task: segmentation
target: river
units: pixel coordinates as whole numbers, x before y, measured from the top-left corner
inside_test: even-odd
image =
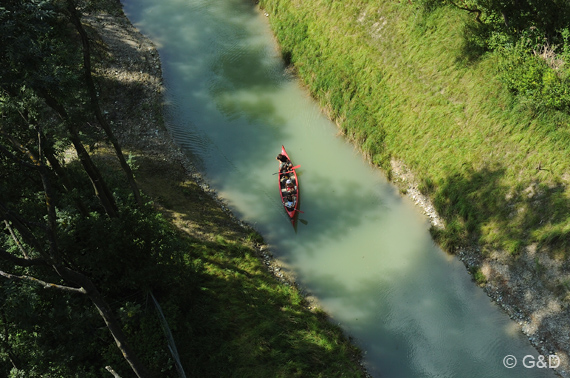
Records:
[[[155,42],[160,53],[166,90],[167,119],[175,139],[192,158],[207,180],[239,218],[256,228],[271,247],[273,254],[289,265],[298,281],[343,328],[365,352],[364,362],[371,375],[377,377],[554,377],[552,370],[522,367],[522,359],[528,355],[538,361],[538,354],[518,328],[472,281],[461,262],[441,251],[431,240],[428,221],[409,200],[401,197],[380,171],[370,166],[353,146],[340,136],[335,125],[328,120],[296,79],[285,69],[266,19],[253,2],[242,0],[123,0],[125,12],[134,24]],[[298,172],[301,190],[301,213],[296,228],[292,227],[279,199],[275,156],[280,152],[281,144],[285,146],[294,164],[302,164]],[[505,368],[503,360],[509,354],[520,361],[515,368]]]

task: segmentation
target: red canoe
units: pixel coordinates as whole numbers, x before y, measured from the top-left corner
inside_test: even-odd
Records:
[[[297,175],[295,169],[297,167],[293,167],[293,169],[283,173],[279,172],[279,186],[281,199],[286,211],[290,218],[293,225],[295,221],[295,216],[298,211],[297,209],[299,204],[299,187]],[[288,194],[291,194],[291,198],[293,199],[293,206],[287,206],[287,200]],[[288,158],[292,167],[293,165],[283,145],[281,154]],[[287,181],[290,180],[292,185],[287,186]]]

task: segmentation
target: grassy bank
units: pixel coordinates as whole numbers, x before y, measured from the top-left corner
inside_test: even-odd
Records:
[[[456,8],[441,8],[429,14],[410,2],[372,2],[357,0],[334,2],[326,0],[304,1],[262,0],[261,5],[269,14],[270,22],[282,49],[283,58],[293,65],[312,94],[348,137],[354,139],[373,162],[384,168],[390,178],[391,160],[403,161],[414,174],[423,193],[429,195],[446,223],[445,229],[432,232],[443,247],[450,251],[461,245],[475,241],[483,245],[483,253],[492,249],[505,250],[515,256],[525,246],[535,243],[555,252],[557,258],[567,258],[570,229],[569,173],[570,163],[570,120],[567,115],[554,111],[534,112],[513,99],[496,77],[498,58],[494,54],[480,55],[470,43],[473,18]]]

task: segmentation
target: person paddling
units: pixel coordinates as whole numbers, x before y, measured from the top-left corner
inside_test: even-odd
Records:
[[[278,154],[276,158],[279,162],[279,172],[284,172],[288,171],[292,167],[292,163],[290,161],[286,156],[282,154]]]

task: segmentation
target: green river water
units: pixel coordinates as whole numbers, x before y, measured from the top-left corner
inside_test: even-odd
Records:
[[[299,282],[346,331],[365,352],[364,364],[374,377],[553,377],[552,371],[521,366],[525,355],[539,356],[517,327],[471,280],[462,262],[442,252],[429,237],[427,220],[408,199],[402,198],[378,170],[371,167],[353,147],[337,134],[338,130],[322,113],[296,79],[286,72],[265,17],[252,2],[243,0],[123,0],[127,15],[136,26],[157,44],[161,56],[167,101],[167,119],[175,139],[192,158],[211,185],[239,218],[256,228],[270,245],[272,252],[290,266]],[[301,190],[300,222],[293,229],[280,202],[277,185],[275,156],[280,152],[281,144],[285,146],[294,164],[302,164],[298,172]],[[503,360],[509,354],[520,361],[514,369],[505,368]]]

